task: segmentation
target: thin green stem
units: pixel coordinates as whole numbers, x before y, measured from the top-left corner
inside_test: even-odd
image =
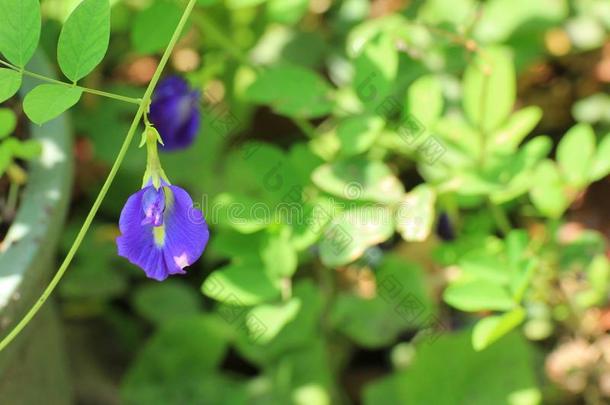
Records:
[[[153,92],[172,52],[190,15],[195,4],[196,0],[189,0],[184,12],[149,84],[123,143],[107,178],[103,185],[69,251],[57,272],[36,302],[19,322],[0,343],[1,352],[24,328],[30,322],[47,300],[58,284],[69,266],[98,211],[122,163],[136,131],[143,116],[147,112]]]
[[[42,75],[19,68],[7,62],[0,60],[0,64],[5,66],[13,70],[20,72],[24,75],[32,77],[37,79],[43,81],[55,84],[62,85],[69,87],[75,87],[81,89],[83,92],[101,96],[121,101],[133,104],[140,105],[141,99],[127,97],[111,93],[76,85],[47,77]]]
[[[491,212],[498,227],[505,237],[512,229],[512,226],[506,214],[502,208],[494,203],[489,199],[487,199],[488,208]]]

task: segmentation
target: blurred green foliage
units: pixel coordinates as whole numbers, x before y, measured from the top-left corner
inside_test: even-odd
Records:
[[[354,0],[200,0],[172,59],[172,67],[202,91],[202,129],[191,149],[162,155],[165,171],[175,183],[188,188],[213,230],[208,252],[184,277],[153,285],[128,263],[115,256],[116,219],[126,198],[139,186],[145,158],[134,144],[92,230],[60,288],[65,317],[103,319],[117,330],[110,334],[130,362],[121,384],[121,399],[126,404],[293,403],[514,404],[604,402],[610,395],[596,379],[606,371],[604,360],[583,367],[588,383],[575,389],[551,371],[550,354],[578,335],[594,342],[607,331],[585,325],[584,320],[606,310],[610,275],[605,235],[589,229],[568,233],[584,196],[610,174],[609,58],[607,54],[610,7],[608,1],[434,0],[405,2]],[[109,55],[85,82],[130,97],[139,97],[138,83],[146,82],[147,63],[155,64],[173,32],[184,2],[164,0],[112,1],[112,28]],[[82,219],[81,211],[96,194],[102,174],[113,161],[135,107],[87,95],[74,111],[79,166],[76,207],[66,230],[63,248],[66,252]],[[559,98],[552,87],[569,79],[589,86],[567,102],[573,115],[564,128],[546,128],[544,118],[554,121],[553,111],[527,97],[528,79],[544,90],[545,99]],[[44,0],[43,47],[54,54],[61,26],[78,2]],[[587,56],[597,65],[595,80],[555,68]],[[54,113],[32,97],[24,107],[32,119]],[[15,117],[0,109],[0,138],[13,131]],[[61,70],[74,81],[82,74],[60,59]],[[56,95],[59,103],[73,104],[73,98]],[[13,89],[0,86],[0,97]],[[553,72],[537,80],[538,72]]]

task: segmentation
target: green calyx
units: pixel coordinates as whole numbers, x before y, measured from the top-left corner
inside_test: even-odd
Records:
[[[170,183],[161,165],[158,153],[158,145],[159,143],[163,144],[161,137],[157,130],[152,125],[147,124],[142,136],[142,137],[139,147],[146,145],[147,153],[147,161],[146,170],[143,179],[143,188],[151,181],[156,190],[161,187],[161,180],[170,185]]]

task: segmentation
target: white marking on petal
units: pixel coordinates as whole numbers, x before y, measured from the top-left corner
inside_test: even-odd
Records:
[[[182,269],[185,267],[189,266],[188,258],[186,252],[182,254],[183,255],[173,257],[175,264]]]

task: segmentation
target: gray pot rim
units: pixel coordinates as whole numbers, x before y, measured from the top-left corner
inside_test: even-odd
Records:
[[[7,236],[0,246],[0,333],[5,334],[19,319],[38,297],[55,268],[52,261],[67,210],[73,177],[72,136],[67,113],[41,126],[30,123],[31,138],[41,142],[42,152],[39,158],[29,163],[27,183],[22,191],[21,200],[16,216],[8,231]],[[45,55],[39,51],[34,56],[28,65],[28,69],[52,78],[56,76]],[[19,94],[23,96],[41,82],[24,76],[24,82]]]

